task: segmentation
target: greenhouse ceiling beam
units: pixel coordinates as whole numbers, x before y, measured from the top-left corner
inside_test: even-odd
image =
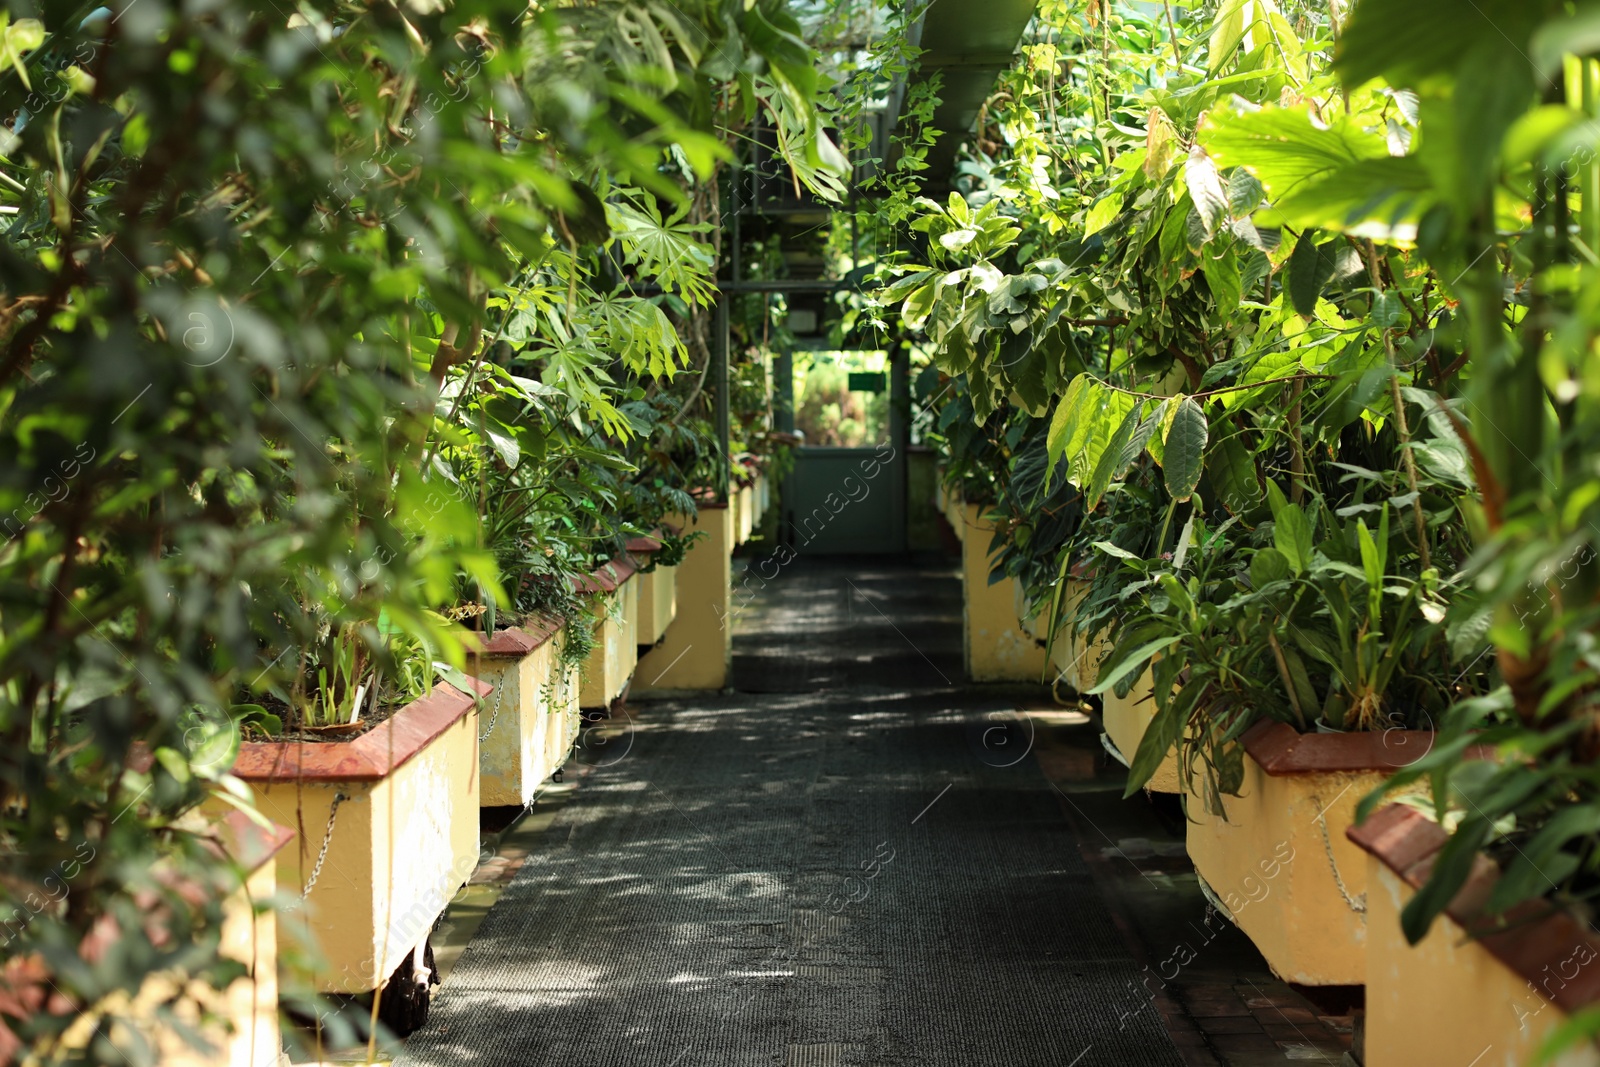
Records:
[[[892,128],[899,128],[906,91],[937,74],[942,75],[940,100],[928,125],[942,132],[926,154],[927,192],[953,186],[955,159],[962,144],[971,138],[980,112],[1001,73],[1012,67],[1018,46],[1035,9],[1037,0],[934,0],[910,35],[924,53],[908,85],[897,85],[891,93],[890,114]]]

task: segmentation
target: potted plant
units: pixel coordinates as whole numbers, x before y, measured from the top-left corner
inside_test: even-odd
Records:
[[[1505,878],[1495,862],[1481,855],[1474,857],[1468,874],[1424,937],[1408,943],[1401,917],[1427,884],[1450,836],[1421,810],[1391,803],[1346,833],[1368,856],[1368,939],[1365,982],[1365,1067],[1398,1067],[1403,1064],[1444,1061],[1526,1064],[1540,1062],[1556,1048],[1570,1046],[1555,1062],[1570,1067],[1600,1065],[1600,1049],[1573,1041],[1589,1026],[1600,1002],[1600,980],[1594,969],[1600,958],[1600,936],[1587,921],[1529,900],[1504,910],[1493,909]]]
[[[301,650],[287,686],[270,681],[241,711],[257,736],[242,742],[232,773],[252,787],[256,809],[271,821],[301,829],[298,849],[278,856],[278,890],[295,903],[279,917],[278,941],[311,959],[310,984],[321,994],[376,994],[378,1017],[401,1036],[425,1022],[432,983],[430,931],[457,889],[468,880],[478,861],[479,768],[477,699],[490,687],[455,674],[459,685],[433,680],[435,668],[426,642],[366,624],[326,620],[316,629],[317,643]]]
[[[1483,683],[1471,646],[1451,649],[1443,625],[1450,585],[1392,562],[1406,542],[1390,527],[1387,504],[1378,506],[1376,528],[1292,503],[1269,482],[1270,544],[1249,532],[1194,524],[1194,547],[1166,566],[1149,567],[1152,595],[1129,617],[1102,669],[1096,692],[1115,693],[1148,667],[1157,709],[1131,763],[1129,791],[1145,783],[1176,744],[1179,776],[1188,801],[1190,857],[1213,894],[1284,979],[1305,984],[1359,984],[1365,975],[1365,864],[1344,837],[1360,799],[1398,770],[1428,753],[1432,724],[1454,696]]]

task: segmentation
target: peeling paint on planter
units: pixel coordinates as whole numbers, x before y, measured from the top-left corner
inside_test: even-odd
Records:
[[[561,765],[571,744],[565,713],[566,688],[557,681],[562,625],[548,620],[496,633],[487,645],[469,658],[469,673],[495,688],[479,711],[481,790],[480,801],[483,806],[524,806],[532,801],[542,783]]]
[[[372,890],[372,910],[386,926],[387,936],[378,944],[379,973],[395,968],[428,931],[436,917],[440,915],[465,877],[456,880],[457,852],[453,838],[455,828],[476,817],[476,809],[469,813],[456,810],[449,755],[442,747],[431,747],[396,774],[389,784],[390,824],[400,828],[403,813],[404,838],[381,843],[389,863],[380,862],[378,870],[387,876],[375,880]],[[476,840],[469,855],[476,861]]]

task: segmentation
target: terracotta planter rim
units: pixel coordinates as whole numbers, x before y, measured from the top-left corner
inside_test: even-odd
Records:
[[[295,837],[295,832],[288,828],[271,822],[266,828],[240,810],[232,810],[213,823],[214,845],[220,854],[236,863],[247,874],[254,873]]]
[[[715,492],[710,489],[695,490],[690,494],[697,506],[697,510],[711,510],[724,509],[728,508],[728,501],[717,501]]]
[[[521,625],[497,630],[488,642],[484,642],[481,633],[473,633],[480,647],[475,651],[469,651],[468,656],[519,658],[533,652],[553,638],[564,624],[563,620],[551,617],[542,617],[531,620],[525,620]]]
[[[1435,734],[1431,731],[1393,729],[1326,734],[1302,734],[1286,723],[1267,719],[1252,726],[1240,737],[1246,751],[1268,776],[1329,772],[1394,771],[1416,762],[1431,749]]]
[[[630,539],[625,546],[628,553],[643,554],[652,554],[661,550],[664,542],[659,537],[663,532],[659,527],[651,534],[638,536]]]
[[[1561,971],[1582,949],[1590,953],[1590,961],[1600,957],[1600,935],[1565,911],[1551,912],[1536,901],[1526,901],[1498,917],[1484,914],[1486,900],[1501,875],[1493,861],[1479,855],[1463,888],[1443,911],[1500,962],[1568,1015],[1600,1001],[1600,968],[1579,966],[1571,979]],[[1375,858],[1413,889],[1421,889],[1449,835],[1423,813],[1402,804],[1389,804],[1360,824],[1346,829],[1347,838]],[[1549,988],[1552,976],[1557,980],[1556,989]]]
[[[232,772],[245,781],[272,783],[307,781],[328,783],[343,781],[369,782],[383,780],[472,710],[476,700],[448,683],[439,681],[429,695],[412,702],[367,732],[349,741],[318,743],[295,741],[244,742]],[[494,688],[478,679],[467,679],[477,688],[480,697]]]
[[[573,588],[580,593],[611,592],[619,588],[631,578],[637,569],[633,561],[624,554],[594,570],[587,578],[574,578]]]

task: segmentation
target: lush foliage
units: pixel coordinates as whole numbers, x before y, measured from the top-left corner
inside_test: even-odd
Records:
[[[398,701],[430,683],[430,660],[460,660],[460,630],[445,614],[574,609],[569,582],[709,481],[703,405],[676,372],[707,365],[701,333],[715,282],[718,181],[740,129],[764,115],[801,179],[829,192],[840,168],[812,102],[822,86],[797,24],[780,3],[404,4],[303,3],[284,9],[142,0],[129,4],[21,3],[0,16],[5,70],[0,71],[0,410],[0,728],[5,734],[0,813],[0,897],[8,915],[0,1059],[28,1046],[47,1059],[149,1063],[152,1052],[117,1010],[155,972],[221,984],[238,969],[217,958],[218,898],[234,883],[187,816],[210,794],[246,801],[228,771],[242,724],[284,725],[254,697],[270,693],[317,722],[348,717],[373,678]],[[181,979],[159,1011],[185,998]]]
[[[927,331],[944,372],[962,376],[963,392],[943,413],[969,497],[991,501],[1007,520],[999,566],[1021,578],[1038,606],[1050,603],[1074,560],[1091,567],[1093,591],[1074,621],[1117,638],[1103,684],[1131,685],[1154,657],[1161,713],[1131,776],[1137,788],[1174,740],[1211,768],[1211,788],[1234,788],[1241,730],[1263,715],[1357,729],[1429,721],[1448,703],[1449,684],[1425,684],[1434,673],[1455,674],[1478,653],[1472,634],[1446,634],[1453,572],[1469,550],[1457,503],[1470,477],[1465,447],[1436,399],[1462,368],[1438,364],[1437,347],[1436,281],[1408,247],[1415,199],[1359,199],[1360,217],[1347,218],[1315,196],[1344,195],[1352,180],[1339,167],[1391,169],[1408,143],[1415,100],[1376,82],[1349,93],[1324,69],[1329,44],[1318,13],[1295,14],[1296,26],[1270,5],[1224,5],[1207,36],[1186,36],[1160,13],[1108,12],[1096,27],[1063,10],[1047,18],[998,118],[1000,155],[968,164],[968,193],[924,205],[913,226],[928,234],[925,266],[905,264],[890,291],[906,321]],[[1055,81],[1067,54],[1075,77]]]
[[[1496,908],[1535,894],[1582,906],[1596,893],[1595,596],[1595,317],[1600,190],[1591,133],[1598,97],[1590,4],[1498,4],[1474,19],[1449,6],[1362,0],[1335,25],[1326,6],[1225,1],[1213,9],[1045,5],[1025,54],[984,120],[958,196],[920,203],[921,249],[897,265],[884,302],[924,334],[959,391],[944,411],[953,478],[1011,522],[999,566],[1023,579],[1035,606],[1056,602],[1073,562],[1091,571],[1091,592],[1072,622],[1115,638],[1098,687],[1128,686],[1152,661],[1160,712],[1133,764],[1136,787],[1176,740],[1197,791],[1213,796],[1238,784],[1238,733],[1263,716],[1344,728],[1439,727],[1439,744],[1408,779],[1429,775],[1438,812],[1454,835],[1434,879],[1406,912],[1407,933],[1424,932],[1485,847],[1508,861]],[[1063,485],[1083,514],[1075,530],[1058,533]],[[1470,743],[1494,744],[1496,760],[1463,760]]]

